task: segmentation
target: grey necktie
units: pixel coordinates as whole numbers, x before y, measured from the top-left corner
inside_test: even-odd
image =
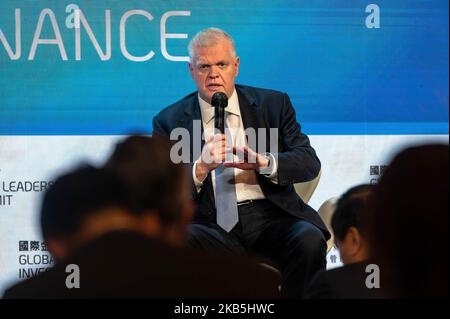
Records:
[[[215,169],[216,189],[216,194],[217,224],[225,230],[229,233],[238,222],[238,214],[235,183],[234,168],[226,168],[221,165]]]

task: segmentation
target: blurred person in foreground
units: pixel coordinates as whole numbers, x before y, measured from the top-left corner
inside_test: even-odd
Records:
[[[449,146],[442,144],[435,144],[411,147],[404,150],[398,154],[384,172],[378,184],[375,189],[373,211],[368,217],[368,235],[369,249],[371,256],[380,267],[381,287],[390,298],[448,298],[449,232]]]
[[[366,278],[368,274],[366,271],[367,265],[370,265],[365,226],[363,225],[364,215],[368,213],[370,202],[370,197],[373,196],[374,185],[363,184],[351,188],[340,197],[337,204],[331,220],[331,224],[337,248],[338,248],[344,266],[326,271],[322,271],[317,274],[312,281],[307,294],[307,298],[322,299],[341,299],[374,298],[382,296],[377,289],[369,289],[366,285]]]
[[[46,272],[17,284],[6,291],[4,298],[248,298],[277,298],[277,280],[272,273],[255,264],[249,259],[230,259],[226,256],[210,255],[182,248],[184,229],[190,221],[193,209],[185,183],[187,179],[184,168],[171,162],[169,156],[169,143],[161,139],[138,137],[131,137],[118,146],[106,168],[82,167],[59,177],[45,195],[41,210],[41,224],[43,236],[49,250],[56,260],[55,266]],[[76,265],[79,270],[79,288],[68,287],[67,282],[69,274],[65,271],[68,265]],[[122,172],[133,178],[123,180]],[[219,269],[224,274],[220,277],[214,276]],[[136,166],[126,168],[130,160]],[[145,153],[146,159],[138,158]],[[138,186],[144,188],[136,193]]]
[[[364,299],[375,296],[385,298],[448,298],[448,280],[449,220],[448,216],[449,172],[449,145],[433,144],[407,148],[396,155],[381,177],[373,192],[367,212],[363,217],[362,222],[367,245],[367,254],[371,264],[378,266],[378,288],[372,288],[370,295],[360,292],[364,290],[353,290],[353,282],[345,281],[335,282],[334,288],[339,286],[340,295],[323,293],[317,288],[321,282],[315,284],[316,289],[309,296],[313,298],[358,298],[355,292],[359,291]],[[360,277],[358,285],[362,288],[361,282],[366,279]]]

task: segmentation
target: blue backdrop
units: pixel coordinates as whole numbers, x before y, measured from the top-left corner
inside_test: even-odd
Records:
[[[161,109],[195,90],[185,61],[170,61],[162,54],[161,23],[163,15],[172,11],[183,11],[185,15],[174,15],[165,20],[166,33],[187,34],[187,38],[170,38],[166,40],[168,53],[173,56],[187,56],[186,47],[190,38],[200,29],[211,26],[221,27],[234,37],[241,62],[238,83],[281,90],[289,94],[297,111],[298,119],[307,134],[448,134],[448,51],[448,0],[420,1],[416,0],[376,1],[379,11],[379,28],[369,28],[374,12],[366,9],[371,1],[312,1],[134,1],[76,1],[47,0],[35,1],[1,0],[0,5],[0,96],[0,135],[7,135],[110,135],[152,131],[151,120]],[[81,25],[81,60],[75,58],[75,29],[69,24],[74,12],[67,6],[73,3],[81,9],[102,51],[106,51],[105,11],[109,9],[111,26],[111,56],[105,61],[101,60],[83,25]],[[144,10],[152,15],[152,21],[142,15],[132,15],[126,22],[126,49],[132,56],[144,56],[152,49],[155,56],[144,62],[129,61],[121,50],[120,21],[129,10]],[[61,45],[35,43],[34,57],[30,58],[40,15],[42,15],[42,31],[36,39],[55,39],[55,28],[47,7],[53,13],[68,60],[61,57]],[[16,49],[16,22],[20,27],[20,53]],[[15,9],[20,9],[20,21],[16,17]],[[6,50],[6,42],[10,46],[13,57]]]

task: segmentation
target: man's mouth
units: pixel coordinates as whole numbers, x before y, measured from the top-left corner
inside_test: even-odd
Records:
[[[223,86],[219,84],[208,84],[207,86],[209,90],[211,90],[215,91],[221,88]]]

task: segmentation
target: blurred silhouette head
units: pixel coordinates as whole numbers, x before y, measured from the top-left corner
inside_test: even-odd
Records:
[[[393,297],[448,297],[448,270],[449,228],[448,221],[449,167],[449,145],[425,145],[409,148],[401,152],[394,158],[381,177],[375,189],[373,210],[368,221],[370,249],[371,255],[380,266],[381,280],[382,287]]]
[[[340,197],[337,203],[336,208],[333,214],[331,224],[335,238],[336,245],[339,250],[343,264],[349,264],[362,261],[368,259],[368,249],[362,225],[363,214],[367,213],[369,202],[369,198],[373,191],[373,185],[360,185],[350,189]]]
[[[57,178],[44,195],[40,214],[43,237],[47,244],[50,251],[57,260],[65,257],[73,252],[80,246],[100,233],[92,227],[96,216],[119,216],[129,214],[129,199],[126,187],[112,172],[90,166],[83,166]]]
[[[167,139],[158,136],[150,137],[134,135],[127,138],[118,144],[105,165],[105,168],[112,171],[122,179],[131,195],[131,206],[134,211],[140,214],[146,214],[150,213],[155,217],[164,237],[173,243],[180,243],[184,242],[185,231],[192,218],[193,208],[193,203],[188,182],[188,174],[186,168],[183,164],[176,164],[171,161],[170,154],[171,145]]]
[[[41,223],[44,240],[55,259],[60,260],[74,253],[83,245],[108,232],[125,230],[138,232],[151,237],[157,237],[172,244],[183,244],[186,227],[192,219],[193,206],[187,184],[188,179],[184,167],[170,161],[170,144],[164,139],[139,136],[133,136],[118,144],[105,168],[95,168],[91,166],[82,167],[57,178],[45,194],[41,211]]]

